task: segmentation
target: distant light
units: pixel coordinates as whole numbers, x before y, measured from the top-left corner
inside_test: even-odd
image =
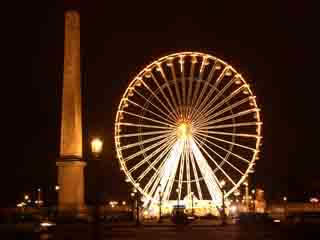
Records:
[[[278,219],[274,219],[273,222],[280,223],[278,222],[282,222]]]
[[[60,190],[60,186],[58,185],[56,185],[55,188],[56,191],[59,191]]]
[[[28,194],[27,196],[26,194],[24,197],[25,200],[28,200],[29,198]]]
[[[236,213],[237,211],[237,207],[234,205],[233,204],[230,208],[230,210],[232,213]]]
[[[285,195],[283,198],[283,201],[287,201],[287,197]]]
[[[39,192],[42,190],[39,188],[36,190]]]
[[[42,222],[39,224],[43,227],[47,227],[54,226],[57,224],[50,222]]]
[[[314,197],[312,198],[310,198],[310,202],[313,203],[318,203],[319,201],[319,199]]]
[[[226,183],[225,180],[222,180],[220,183],[221,187],[224,187]]]
[[[122,205],[126,205],[126,202],[124,201],[123,200]]]
[[[18,203],[17,206],[18,208],[19,206],[19,208],[24,206],[24,205],[23,201],[22,203]]]

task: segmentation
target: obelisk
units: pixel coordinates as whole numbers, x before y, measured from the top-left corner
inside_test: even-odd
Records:
[[[80,14],[78,10],[65,10],[65,26],[64,49],[64,71],[63,80],[62,103],[61,135],[60,152],[60,157],[57,162],[58,172],[58,183],[60,187],[58,195],[58,211],[63,214],[64,213],[79,214],[85,208],[84,195],[84,168],[86,164],[82,158],[82,132],[81,101],[81,71],[80,67],[81,63],[80,50]]]

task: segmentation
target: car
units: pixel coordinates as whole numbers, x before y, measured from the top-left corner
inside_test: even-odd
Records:
[[[35,227],[34,230],[36,232],[47,232],[54,229],[56,225],[57,224],[53,222],[48,220],[49,219],[45,219],[43,220],[38,222]]]

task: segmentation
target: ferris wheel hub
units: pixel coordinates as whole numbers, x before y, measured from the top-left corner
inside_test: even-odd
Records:
[[[191,124],[187,122],[183,122],[181,123],[180,123],[177,129],[177,137],[180,139],[184,139],[184,140],[192,136],[192,131]]]

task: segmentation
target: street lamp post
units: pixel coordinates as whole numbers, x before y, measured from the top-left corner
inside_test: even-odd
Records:
[[[249,189],[248,184],[249,186],[248,181],[246,181],[244,182],[245,188],[245,197],[246,211],[249,212]]]
[[[159,184],[159,221],[157,222],[161,223],[162,221],[162,197],[161,184]]]
[[[131,210],[132,214],[131,215],[131,219],[134,220],[134,216],[135,206],[135,193],[133,192],[131,192],[130,196],[131,194],[131,204],[132,202],[131,206]]]
[[[251,190],[252,196],[252,200],[253,204],[252,205],[252,209],[255,214],[256,210],[256,197],[255,196],[256,190],[254,189]]]
[[[177,201],[177,206],[179,209],[179,186],[176,190],[177,194],[178,194]]]
[[[140,217],[139,211],[140,207],[139,209],[139,203],[138,194],[136,194],[136,210],[137,214],[136,219],[136,226],[139,226],[140,224],[140,218],[139,215]]]
[[[220,183],[222,195],[222,225],[225,225],[226,222],[224,221],[226,220],[225,217],[226,219],[225,208],[225,184],[226,184],[224,180],[223,179]]]
[[[191,196],[192,206],[192,216],[194,216],[194,194],[195,193],[191,192]]]
[[[36,203],[38,208],[40,208],[42,203],[41,194],[41,190],[39,187],[37,190],[37,199]]]
[[[94,157],[94,159],[99,159],[100,155],[102,151],[103,144],[102,140],[98,138],[94,138],[91,142],[91,150],[92,154]],[[98,222],[99,220],[99,206],[98,193],[97,191],[96,195],[94,211],[94,216],[95,222]]]
[[[286,221],[287,218],[287,197],[285,196],[283,197],[284,205],[284,217]]]
[[[133,188],[133,192],[131,194],[132,198],[133,196],[135,201],[136,207],[136,226],[140,226],[141,222],[140,224],[140,219],[139,215],[140,217],[139,210],[140,210],[139,207],[139,195],[137,189],[137,187],[140,185],[138,184]]]

